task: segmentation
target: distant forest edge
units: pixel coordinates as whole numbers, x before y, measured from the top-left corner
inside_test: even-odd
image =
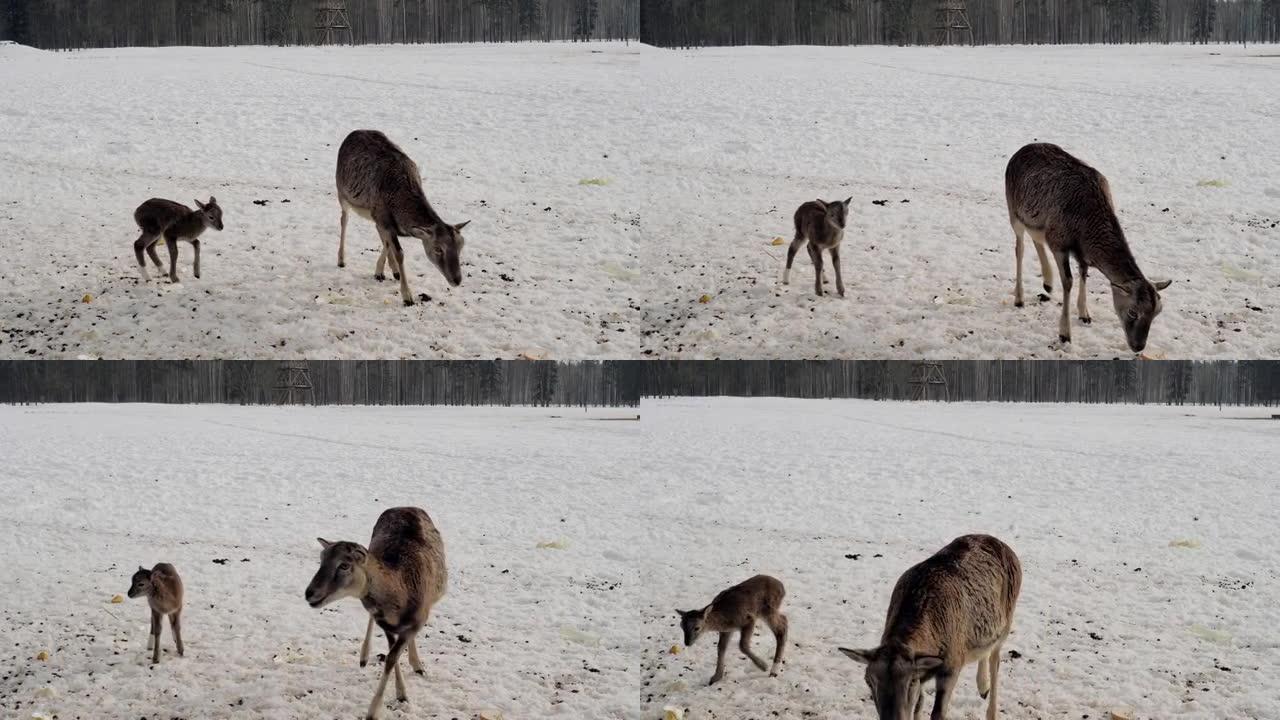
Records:
[[[831,45],[876,44],[920,45],[933,43],[940,2],[955,5],[955,0],[641,0],[640,37],[644,43],[665,47],[760,45]],[[1280,42],[1280,0],[965,0],[974,45],[1175,42]]]
[[[0,38],[44,49],[143,46],[315,45],[319,0],[0,0]],[[624,40],[638,38],[640,0],[346,0],[351,42],[357,44],[475,42]]]
[[[933,374],[924,363],[910,360],[788,361],[650,361],[643,366],[643,397],[689,397],[712,396],[816,398],[853,398],[875,400],[911,400],[921,385],[912,381],[930,378],[946,381],[924,385],[921,399],[988,402],[1115,403],[1280,406],[1280,361],[1196,361],[958,360],[938,362]]]
[[[193,360],[187,361],[0,361],[0,403],[61,403],[65,402],[148,403],[281,404],[364,405],[636,406],[639,402],[639,363],[596,361],[568,362],[540,361],[372,361],[338,360],[301,362],[307,372],[299,372],[298,363],[269,361]],[[310,390],[298,386],[309,383]]]

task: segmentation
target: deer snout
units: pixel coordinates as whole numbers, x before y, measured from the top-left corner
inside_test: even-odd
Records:
[[[322,605],[324,598],[322,593],[312,586],[308,586],[304,596],[307,602],[311,607],[316,608],[320,607]]]

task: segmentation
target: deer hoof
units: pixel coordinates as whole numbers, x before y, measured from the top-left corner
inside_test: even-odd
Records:
[[[393,278],[398,281],[401,277],[399,273],[397,272],[393,272]]]
[[[1015,307],[1020,308],[1024,307],[1025,303],[1024,302],[1020,300],[1016,300],[1014,304]]]
[[[1059,337],[1060,341],[1064,344],[1067,344],[1071,342],[1071,338],[1069,336],[1060,334]]]
[[[367,666],[367,661],[363,660],[359,661],[359,666],[363,668]]]
[[[405,307],[410,307],[414,305],[415,305],[415,301],[411,298],[409,299],[404,299],[403,303]]]
[[[423,669],[418,669],[414,671],[417,675],[421,676],[425,676],[425,670]]]
[[[712,677],[708,683],[708,685],[713,685],[720,681],[724,677],[721,675],[717,675]]]
[[[1086,325],[1091,324],[1092,320],[1091,321],[1091,317],[1086,316],[1079,319],[1081,323]]]
[[[386,278],[384,274],[378,273],[374,275],[374,279],[379,282],[383,282]]]
[[[1037,296],[1040,303],[1048,302],[1052,299],[1048,294],[1042,293]]]

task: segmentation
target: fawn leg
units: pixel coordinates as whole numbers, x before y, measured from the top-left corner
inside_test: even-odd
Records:
[[[195,278],[200,279],[200,253],[201,245],[199,239],[195,239],[191,242],[193,249],[193,274]]]
[[[426,675],[421,663],[416,645],[416,633],[409,639],[408,650],[408,654],[409,664],[416,674],[421,675]]]
[[[824,271],[821,250],[816,248],[811,242],[807,247],[809,254],[814,266],[815,274],[815,294],[820,297],[824,295],[822,286]]]
[[[177,240],[166,236],[165,240],[170,262],[170,266],[169,275],[171,282],[175,283],[179,282],[176,270],[177,254]]]
[[[836,279],[837,291],[840,297],[845,297],[845,290],[842,275],[841,263],[839,253],[839,246],[831,247],[830,253],[832,264],[833,265]]]
[[[783,284],[789,284],[789,278],[794,259],[800,247],[806,242],[803,234],[797,233],[788,249],[786,264],[783,276]]]
[[[366,720],[377,720],[381,717],[382,709],[382,701],[389,678],[392,673],[398,673],[397,662],[406,642],[406,634],[397,637],[387,633],[390,648],[384,663],[384,668],[366,715]]]
[[[754,619],[750,620],[739,629],[739,647],[743,654],[755,664],[760,670],[767,670],[767,665],[763,660],[751,652],[750,645],[754,628]]]
[[[769,619],[768,623],[773,631],[775,638],[776,647],[773,662],[770,671],[770,675],[775,677],[778,675],[786,646],[788,634],[788,620],[786,616],[781,613],[777,613]]]
[[[181,634],[181,624],[180,620],[181,612],[181,608],[169,615],[170,623],[178,656],[184,656],[184,647]]]
[[[373,616],[370,615],[367,626],[366,633],[360,651],[359,666],[364,667],[367,665],[372,631],[374,624]]]
[[[732,636],[732,632],[721,632],[718,644],[716,670],[708,684],[712,685],[721,680],[724,674],[724,670],[725,656],[731,642]]]
[[[152,664],[158,664],[160,659],[160,643],[161,621],[161,614],[153,609],[151,615],[151,631],[153,646]]]
[[[345,267],[345,243],[349,212],[345,203],[339,200],[341,210],[340,219],[340,242],[338,252],[338,267]]]
[[[154,250],[149,246],[153,238],[144,231],[134,243],[134,248],[137,262],[142,276],[144,280],[150,280],[144,256],[144,249],[154,254]]]

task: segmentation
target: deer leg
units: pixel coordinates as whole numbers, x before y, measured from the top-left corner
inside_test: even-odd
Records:
[[[816,248],[811,242],[807,247],[810,257],[814,265],[815,273],[815,289],[816,295],[820,297],[824,295],[822,286],[824,271],[821,250]]]
[[[382,249],[377,261],[374,279],[381,282],[386,280],[384,270],[387,259],[387,247],[384,239],[383,242]]]
[[[988,705],[986,716],[986,720],[996,720],[998,711],[997,702],[998,675],[999,671],[1002,642],[994,647],[990,655],[985,660],[980,661],[980,665],[985,663],[990,665],[988,672],[990,684],[990,692],[987,697]]]
[[[394,260],[393,271],[397,273],[400,284],[401,295],[405,306],[413,306],[415,302],[408,285],[407,280],[407,274],[404,267],[404,254],[398,238],[392,237],[391,242],[390,251]]]
[[[421,675],[426,675],[419,657],[416,645],[416,633],[409,639],[408,650],[408,654],[409,664],[416,674]]]
[[[922,683],[917,682],[912,687],[911,693],[914,698],[914,720],[921,720],[924,703],[924,699]]]
[[[803,234],[797,233],[788,249],[786,264],[783,276],[783,284],[789,284],[789,278],[794,259],[800,247],[806,242]]]
[[[739,629],[739,647],[742,653],[756,665],[760,669],[765,671],[768,667],[764,661],[753,653],[750,648],[755,621],[751,619]]]
[[[1045,246],[1044,236],[1043,232],[1039,233],[1032,233],[1032,238],[1035,243],[1036,250],[1040,264],[1042,276],[1043,290],[1038,299],[1042,302],[1047,302],[1051,300],[1051,296],[1053,284],[1053,266],[1049,261],[1048,252]]]
[[[977,687],[981,698],[987,698],[990,690],[990,682],[988,658],[984,655],[977,663]]]
[[[144,231],[134,243],[134,248],[137,262],[142,276],[145,281],[150,279],[144,257],[144,250],[148,251],[154,255],[154,251],[151,246],[153,239]]]
[[[345,240],[349,216],[349,212],[345,203],[339,200],[341,209],[340,220],[340,242],[338,252],[338,267],[342,268],[345,267]]]
[[[177,256],[177,240],[174,238],[166,237],[165,240],[170,262],[169,279],[174,283],[179,282],[176,270]]]
[[[1022,272],[1024,252],[1025,248],[1024,235],[1025,227],[1015,219],[1011,217],[1011,224],[1015,237],[1015,253],[1016,263],[1014,296],[1015,300],[1015,307],[1024,307]]]
[[[776,647],[772,665],[770,671],[770,675],[775,677],[779,674],[780,668],[787,642],[788,632],[788,620],[786,616],[781,613],[777,613],[768,619],[768,623],[774,634]]]
[[[361,646],[360,652],[359,663],[360,667],[365,667],[367,663],[374,620],[372,615],[370,615],[368,622],[365,636]]]
[[[842,270],[838,245],[831,248],[830,253],[836,279],[837,292],[840,297],[845,297],[845,291],[842,274]]]
[[[1088,266],[1083,261],[1078,261],[1080,280],[1080,285],[1077,298],[1077,309],[1080,320],[1083,324],[1091,324],[1091,318],[1087,306],[1087,297],[1086,286]]]
[[[181,634],[181,620],[180,622],[181,609],[169,614],[169,619],[174,640],[178,656],[184,656],[184,647]]]
[[[1063,291],[1063,302],[1059,325],[1059,333],[1060,339],[1064,344],[1071,342],[1071,336],[1069,319],[1071,294],[1073,282],[1069,264],[1070,256],[1065,252],[1055,250],[1054,255],[1062,275],[1061,280]]]
[[[377,720],[381,717],[382,709],[382,701],[389,678],[394,673],[398,673],[397,662],[406,642],[407,634],[397,636],[387,633],[390,648],[384,663],[384,668],[366,715],[366,720]]]
[[[716,669],[714,674],[708,684],[712,685],[718,682],[722,679],[724,674],[725,656],[731,642],[732,636],[732,632],[721,632],[718,644]]]
[[[397,701],[404,702],[408,700],[404,681],[401,668],[398,662],[393,666]],[[395,637],[398,642],[403,638],[408,638],[412,636],[407,633],[403,633]],[[389,648],[395,644],[388,636],[388,642]],[[401,643],[402,648],[409,643],[405,641]]]
[[[153,647],[152,664],[158,664],[160,660],[160,643],[161,621],[161,614],[153,609],[151,615],[151,632]]]
[[[191,242],[193,250],[193,274],[195,278],[200,279],[200,253],[201,245],[199,239],[195,239]]]
[[[935,700],[930,720],[945,720],[947,710],[959,676],[945,669],[936,676],[935,685]]]

